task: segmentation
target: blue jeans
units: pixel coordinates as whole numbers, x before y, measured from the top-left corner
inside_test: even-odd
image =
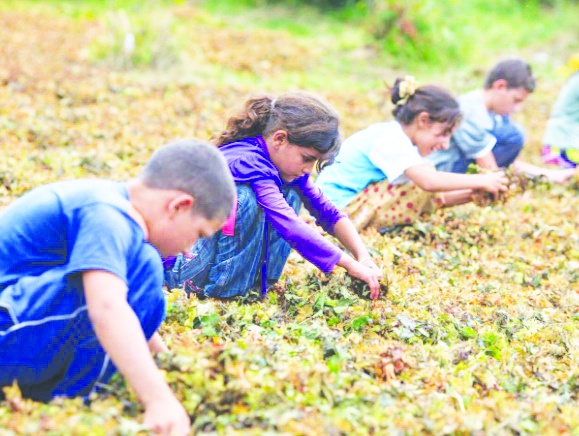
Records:
[[[509,118],[505,116],[503,119],[503,123],[495,127],[490,133],[496,137],[497,141],[492,150],[492,152],[499,167],[507,167],[513,163],[520,153],[524,144],[524,137],[522,128],[511,122]],[[451,172],[456,173],[466,173],[468,167],[470,163],[474,163],[474,159],[467,159],[463,154],[461,158],[454,163]]]
[[[260,285],[263,258],[265,218],[263,211],[257,203],[253,190],[248,185],[237,185],[237,199],[238,203],[235,226],[235,234],[231,236],[224,235],[221,231],[209,238],[200,239],[193,248],[191,258],[179,257],[171,270],[165,272],[166,283],[169,288],[182,287],[185,281],[190,280],[193,285],[203,289],[205,295],[209,297],[226,298],[245,295],[251,289]],[[278,281],[291,250],[291,246],[268,224],[268,242],[267,283],[272,284]],[[287,188],[281,190],[287,202],[298,213],[301,206],[301,199],[295,190]]]

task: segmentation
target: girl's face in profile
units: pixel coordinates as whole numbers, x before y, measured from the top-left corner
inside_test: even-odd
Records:
[[[304,147],[288,142],[286,132],[281,130],[275,133],[272,137],[265,140],[268,144],[268,150],[272,161],[279,171],[281,177],[284,182],[290,182],[306,174],[310,174],[313,170],[317,161],[324,156],[314,148]],[[283,132],[283,134],[278,134],[278,132]]]
[[[449,148],[450,140],[455,127],[454,125],[450,125],[447,123],[432,121],[428,118],[428,114],[424,113],[415,118],[413,133],[411,140],[417,147],[421,156],[426,156],[435,151],[445,150]]]

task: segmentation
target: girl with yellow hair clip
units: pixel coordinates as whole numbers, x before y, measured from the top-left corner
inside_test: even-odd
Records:
[[[451,135],[461,118],[459,106],[455,98],[447,91],[434,85],[418,86],[413,76],[397,79],[390,91],[393,109],[394,120],[376,123],[346,139],[334,163],[319,174],[316,183],[328,198],[348,215],[358,230],[370,227],[380,229],[413,222],[425,211],[470,201],[475,190],[481,190],[495,194],[507,190],[507,179],[502,172],[482,174],[457,174],[439,171],[423,158],[434,151],[448,148]]]

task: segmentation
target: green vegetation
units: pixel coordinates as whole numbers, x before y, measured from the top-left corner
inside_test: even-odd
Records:
[[[313,49],[313,53],[305,52],[303,57],[304,69],[316,71],[306,79],[293,77],[289,71],[275,81],[292,85],[304,79],[309,87],[328,86],[327,78],[317,84],[313,77],[323,76],[323,70],[337,70],[359,82],[360,77],[367,84],[377,72],[398,71],[411,71],[424,75],[441,75],[452,65],[454,69],[473,69],[481,66],[481,60],[520,53],[524,51],[551,50],[555,44],[561,52],[567,52],[579,35],[575,19],[579,14],[579,5],[571,1],[542,1],[500,0],[489,5],[487,1],[432,0],[328,1],[322,0],[315,2],[246,0],[200,1],[194,3],[195,13],[181,14],[183,10],[191,8],[185,0],[148,0],[141,2],[134,0],[91,0],[80,2],[53,0],[49,2],[7,0],[0,8],[25,10],[32,7],[79,19],[97,19],[103,24],[102,35],[88,48],[92,58],[120,68],[144,67],[165,68],[177,64],[204,33],[226,28],[243,33],[249,28],[268,30],[287,36]]]

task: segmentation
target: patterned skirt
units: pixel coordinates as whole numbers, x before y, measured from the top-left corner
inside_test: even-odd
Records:
[[[370,185],[360,192],[344,210],[359,231],[369,227],[378,229],[390,226],[404,224],[410,224],[418,219],[423,212],[430,212],[442,206],[442,196],[437,193],[427,192],[412,184],[394,185],[390,184],[385,180]]]

